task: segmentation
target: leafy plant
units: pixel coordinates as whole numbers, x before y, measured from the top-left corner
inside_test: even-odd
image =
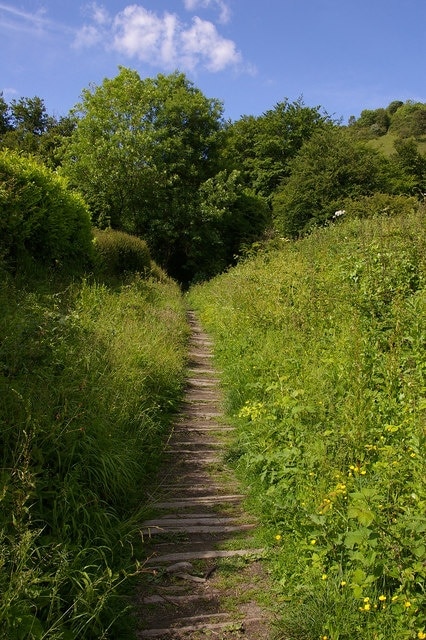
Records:
[[[52,267],[81,270],[90,263],[92,253],[90,217],[86,206],[80,196],[69,191],[64,180],[32,159],[7,150],[0,152],[0,204],[2,211],[2,217],[0,221],[0,251],[9,266],[14,269],[21,268],[25,260]]]
[[[213,334],[230,416],[238,428],[230,457],[250,490],[265,525],[265,540],[270,543],[270,564],[283,596],[281,629],[284,637],[344,639],[422,638],[426,628],[424,583],[426,550],[424,544],[425,468],[422,452],[425,444],[424,403],[425,277],[424,212],[404,210],[400,215],[345,219],[296,242],[281,240],[223,275],[190,291],[190,301],[200,312],[205,327]]]

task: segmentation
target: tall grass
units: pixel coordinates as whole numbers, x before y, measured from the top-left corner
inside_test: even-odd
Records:
[[[192,288],[189,301],[200,311],[202,322],[214,337],[230,414],[239,428],[230,456],[250,488],[265,525],[265,538],[271,549],[270,561],[282,599],[282,637],[295,639],[366,640],[426,638],[425,545],[426,470],[424,460],[425,430],[426,246],[425,211],[410,216],[361,220],[353,219],[316,232],[297,243],[282,241],[207,284]]]
[[[132,557],[137,513],[145,497],[144,489],[160,455],[170,416],[180,399],[184,373],[187,329],[179,287],[171,281],[144,280],[136,276],[114,288],[87,281],[57,285],[17,286],[17,281],[4,274],[0,286],[0,442],[0,636],[10,640],[33,639],[116,638],[125,636],[123,617],[125,603],[119,597],[125,576],[136,569]]]

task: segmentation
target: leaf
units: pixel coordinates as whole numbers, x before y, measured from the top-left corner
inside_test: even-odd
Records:
[[[353,583],[354,583],[358,585],[363,585],[367,576],[366,577],[366,573],[363,570],[358,568],[354,572],[352,577]]]
[[[19,625],[17,629],[17,633],[19,640],[41,640],[44,634],[44,630],[42,625],[40,621],[34,616],[30,614],[25,614],[19,617]]]
[[[370,532],[371,533],[369,529],[359,529],[350,531],[346,534],[344,543],[346,548],[353,549],[355,545],[360,545],[368,540]]]
[[[348,507],[348,518],[355,518],[363,525],[367,527],[374,521],[375,517],[374,513],[367,507],[363,505],[352,505]]]

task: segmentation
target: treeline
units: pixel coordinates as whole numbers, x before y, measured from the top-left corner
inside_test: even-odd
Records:
[[[234,263],[252,243],[272,234],[296,237],[332,219],[336,210],[346,210],[356,199],[380,193],[390,196],[411,196],[422,198],[426,188],[426,158],[418,144],[425,132],[426,104],[394,101],[386,108],[362,112],[359,119],[351,118],[347,127],[335,121],[319,107],[307,107],[301,99],[291,102],[284,100],[260,116],[243,116],[235,122],[225,121],[221,101],[208,98],[181,73],[143,79],[134,71],[121,67],[117,76],[83,90],[80,103],[66,116],[58,119],[48,115],[42,98],[22,98],[9,104],[0,98],[0,147],[29,153],[67,179],[70,188],[80,193],[88,205],[93,225],[99,228],[111,228],[139,236],[146,241],[153,257],[169,274],[186,284],[208,278]],[[392,130],[396,136],[393,153],[387,156],[370,146],[370,139]],[[389,198],[384,198],[379,210],[391,206]]]

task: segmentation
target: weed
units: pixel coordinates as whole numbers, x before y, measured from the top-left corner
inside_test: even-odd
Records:
[[[193,288],[189,294],[190,302],[198,309],[204,326],[214,336],[215,353],[222,375],[227,411],[238,429],[228,457],[250,490],[251,498],[263,520],[265,540],[270,548],[270,566],[283,593],[282,620],[283,637],[349,639],[355,636],[375,640],[387,637],[416,638],[426,627],[424,516],[425,498],[425,466],[422,452],[425,444],[425,375],[424,354],[426,297],[425,228],[424,212],[371,220],[350,219],[332,227],[317,230],[302,241],[278,243],[210,282]]]

